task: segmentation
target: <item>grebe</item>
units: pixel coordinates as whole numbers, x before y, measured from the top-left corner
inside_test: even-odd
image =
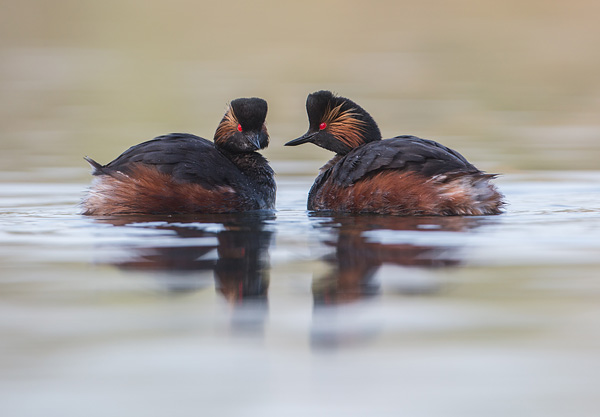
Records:
[[[214,135],[214,143],[191,134],[175,133],[164,135],[131,147],[107,165],[102,165],[87,157],[96,178],[95,182],[82,204],[85,215],[145,214],[208,213],[224,213],[266,209],[274,209],[276,188],[273,171],[265,158],[255,151],[268,147],[269,137],[265,124],[267,105],[265,100],[258,98],[239,98],[231,102]]]
[[[482,172],[464,158],[461,154],[434,141],[406,135],[382,140],[380,130],[371,116],[361,107],[349,99],[337,96],[329,91],[318,91],[308,96],[306,104],[309,121],[309,129],[304,135],[284,145],[294,146],[310,142],[337,154],[322,168],[309,193],[307,206],[309,210],[357,213],[372,213],[402,215],[482,215],[499,214],[503,205],[503,196],[490,181],[495,175]]]

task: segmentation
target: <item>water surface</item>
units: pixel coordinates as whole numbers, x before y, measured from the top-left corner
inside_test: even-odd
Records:
[[[163,415],[179,409],[185,416],[199,410],[229,414],[297,415],[335,413],[392,415],[401,410],[412,415],[458,415],[509,415],[528,410],[529,415],[561,415],[574,408],[590,415],[597,409],[599,326],[600,172],[530,173],[504,176],[499,182],[510,203],[504,215],[484,217],[327,216],[308,213],[302,208],[311,177],[280,177],[278,211],[212,216],[90,218],[78,215],[77,203],[87,184],[6,182],[0,186],[1,319],[3,415],[41,415],[42,410],[57,410],[56,415],[102,415],[117,413]]]

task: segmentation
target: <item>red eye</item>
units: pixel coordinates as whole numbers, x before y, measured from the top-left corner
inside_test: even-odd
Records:
[[[242,128],[241,124],[238,124],[237,129],[239,132],[242,132]]]
[[[319,128],[320,130],[324,130],[327,126],[328,125],[324,122],[320,124]]]

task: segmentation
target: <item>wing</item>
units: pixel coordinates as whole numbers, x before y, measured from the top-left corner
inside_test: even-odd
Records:
[[[459,153],[434,141],[411,136],[400,136],[393,138],[369,143],[350,152],[337,164],[331,170],[330,176],[335,179],[335,182],[343,186],[348,186],[365,177],[383,170],[394,170],[418,172],[427,177],[449,173],[480,173],[478,169],[470,163]]]
[[[207,140],[191,134],[174,133],[156,138],[131,147],[114,160],[103,166],[92,160],[88,159],[94,170],[94,175],[113,175],[117,172],[128,174],[137,163],[155,167],[161,172],[168,174],[181,181],[200,184],[210,189],[219,186],[241,184],[246,182],[245,178],[236,166]]]

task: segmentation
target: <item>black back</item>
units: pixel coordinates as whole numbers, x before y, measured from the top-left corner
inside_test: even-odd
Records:
[[[348,186],[364,178],[384,170],[400,170],[417,172],[426,177],[430,177],[441,174],[456,173],[479,173],[480,171],[459,153],[434,141],[420,138],[413,136],[405,135],[384,140],[371,142],[354,149],[346,155],[331,168],[318,177],[313,188],[317,189],[324,181],[330,178],[337,184],[343,186]]]
[[[209,190],[221,186],[238,186],[247,184],[247,179],[231,160],[218,150],[210,141],[191,134],[179,133],[173,133],[158,137],[131,147],[114,160],[104,166],[90,162],[94,167],[93,175],[111,175],[117,172],[128,174],[136,164],[140,163],[149,166],[153,166],[161,172],[172,176],[177,180],[200,184]]]

